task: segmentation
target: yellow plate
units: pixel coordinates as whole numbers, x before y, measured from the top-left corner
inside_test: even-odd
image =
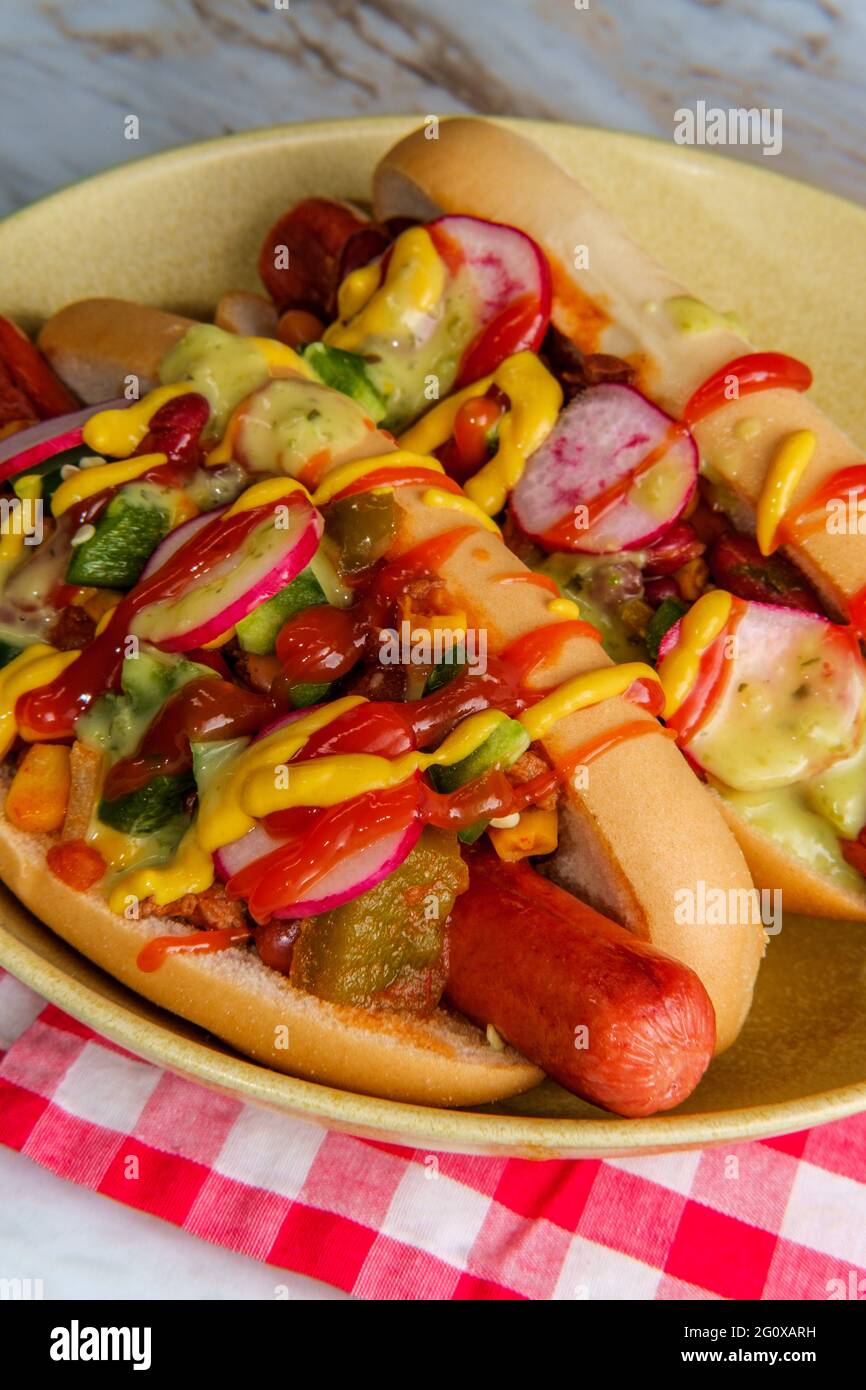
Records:
[[[237,1096],[351,1132],[421,1147],[538,1157],[600,1156],[725,1143],[790,1131],[866,1109],[866,928],[846,923],[790,920],[771,944],[751,1017],[738,1044],[715,1064],[691,1099],[673,1114],[646,1120],[614,1120],[546,1083],[522,1098],[470,1112],[450,1112],[386,1102],[294,1080],[240,1058],[199,1030],[141,1000],[98,970],[36,921],[4,890],[0,899],[0,963],[70,1013],[143,1057]],[[392,117],[281,128],[232,137],[142,160],[54,195],[0,224],[3,310],[31,329],[63,303],[88,295],[126,296],[205,317],[226,288],[256,288],[255,261],[264,230],[290,202],[313,193],[365,200],[376,157],[416,121]],[[817,398],[855,436],[866,436],[859,320],[851,307],[866,300],[866,211],[759,168],[628,135],[516,121],[574,170],[644,244],[700,296],[742,315],[757,345],[783,349],[808,360],[815,371]]]

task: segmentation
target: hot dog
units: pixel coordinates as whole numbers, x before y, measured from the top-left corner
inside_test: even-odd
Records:
[[[125,394],[132,383],[140,395],[156,386],[160,360],[192,325],[192,320],[150,307],[112,299],[88,299],[66,306],[47,321],[38,337],[38,346],[58,376],[86,405],[101,402]]]
[[[760,921],[680,922],[675,903],[705,880],[732,895],[752,892],[745,865],[718,812],[658,721],[660,680],[645,662],[615,667],[575,605],[511,554],[487,512],[448,477],[444,463],[408,440],[425,421],[427,366],[436,367],[443,392],[471,390],[475,371],[504,367],[491,412],[503,443],[526,455],[555,422],[563,392],[537,358],[550,310],[549,269],[524,233],[460,217],[430,233],[404,228],[380,260],[354,262],[360,232],[328,258],[351,267],[339,287],[336,321],[300,355],[278,341],[142,317],[134,307],[96,300],[60,313],[41,335],[94,381],[147,372],[163,348],[152,393],[80,420],[79,444],[107,462],[64,471],[52,495],[52,546],[65,563],[47,603],[92,604],[92,590],[110,589],[97,634],[62,652],[28,643],[0,677],[0,728],[13,755],[0,863],[11,885],[50,925],[130,985],[274,1066],[337,1085],[441,1104],[478,1103],[531,1085],[543,1065],[599,1103],[633,1114],[676,1103],[698,1079],[709,1052],[732,1043],[747,1012],[762,946]],[[502,866],[543,855],[558,880],[623,924],[597,928],[621,965],[623,1026],[636,1020],[638,962],[651,961],[653,1017],[664,994],[677,1020],[652,1086],[604,1084],[611,1036],[588,1019],[601,1051],[576,1069],[564,1065],[560,1043],[502,1017],[528,1051],[496,1051],[471,1026],[436,1007],[449,976],[446,916],[467,892],[464,844],[486,833]],[[412,634],[484,634],[487,669],[437,659],[384,655],[403,621]],[[546,885],[552,940],[574,928],[574,958],[593,959],[593,933],[562,915],[563,890]],[[632,809],[642,786],[666,804],[666,833]],[[434,327],[417,361],[406,332],[421,302]],[[397,358],[366,350],[383,328],[395,338]],[[68,806],[58,791],[68,761]],[[139,841],[164,833],[169,848]]]
[[[684,691],[672,679],[688,660],[693,671],[692,714],[700,696],[703,714],[734,749],[744,747],[750,711],[735,700],[735,663],[728,662],[710,688],[707,673],[745,611],[750,620],[738,630],[743,644],[760,626],[759,602],[779,610],[778,630],[789,636],[780,663],[809,662],[810,628],[788,621],[787,608],[812,611],[860,639],[866,634],[866,530],[856,521],[866,489],[863,455],[809,397],[810,367],[779,352],[755,352],[732,318],[699,302],[628,237],[577,181],[525,138],[490,122],[460,118],[442,123],[437,141],[411,134],[383,158],[375,175],[375,215],[433,219],[458,212],[520,227],[545,251],[553,279],[552,325],[541,353],[572,400],[511,491],[512,527],[535,547],[534,562],[595,597],[606,576],[624,597],[607,605],[630,620],[627,632],[607,636],[621,647],[648,638],[651,651],[692,605],[715,586],[732,596],[734,617],[698,650],[679,625],[665,646],[667,711],[681,742],[734,830],[759,887],[779,891],[788,910],[866,920],[866,882],[863,877],[866,806],[857,760],[865,756],[863,707],[853,700],[843,725],[825,707],[819,715],[818,741],[837,750],[805,776],[791,765],[762,776],[727,759],[730,781],[704,768],[681,708]],[[789,724],[806,730],[797,682],[785,682],[770,659],[749,664],[758,679],[750,699],[763,702],[767,728]],[[656,514],[641,494],[643,473],[654,458],[644,445],[610,477],[610,460],[635,426],[656,440]],[[600,354],[619,359],[620,376],[602,381],[595,370]],[[410,438],[439,439],[442,427],[422,421]],[[860,684],[865,672],[855,639],[851,658]],[[471,475],[464,483],[473,497],[480,483]]]
[[[482,1023],[492,1023],[499,1034],[567,1088],[595,1104],[627,1116],[648,1115],[671,1108],[691,1093],[712,1059],[716,1021],[706,992],[694,972],[644,943],[548,881],[523,862],[505,865],[483,849],[471,856],[469,889],[458,898],[448,922],[449,964],[447,995],[461,1012]]]

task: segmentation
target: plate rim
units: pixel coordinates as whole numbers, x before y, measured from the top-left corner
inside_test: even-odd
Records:
[[[179,144],[163,150],[133,155],[125,160],[39,195],[29,203],[0,217],[0,234],[10,223],[15,223],[52,201],[84,189],[90,189],[158,165],[184,162],[233,145],[265,145],[292,138],[325,137],[344,126],[350,133],[360,130],[412,129],[424,117],[414,113],[391,112],[355,117],[332,117],[259,126]],[[678,163],[713,172],[720,163],[728,173],[762,182],[768,177],[807,195],[839,204],[862,220],[866,231],[866,205],[787,173],[728,155],[688,145],[677,145],[660,135],[583,123],[461,112],[444,113],[439,119],[475,118],[526,133],[546,129],[647,146],[659,155],[663,152]]]
[[[866,1081],[780,1102],[714,1112],[670,1113],[638,1120],[527,1116],[420,1106],[344,1091],[286,1075],[197,1039],[186,1038],[118,1003],[48,959],[16,934],[0,917],[0,965],[43,997],[135,1055],[209,1087],[327,1127],[370,1138],[422,1148],[429,1136],[434,1150],[552,1159],[631,1155],[692,1149],[789,1133],[866,1110]],[[154,170],[219,156],[222,150],[332,138],[342,127],[349,133],[381,133],[383,141],[396,139],[423,119],[419,114],[386,113],[373,116],[337,117],[256,127],[139,155],[44,194],[0,220],[0,242],[6,228],[79,191],[95,191]],[[528,134],[544,129],[641,146],[696,171],[713,171],[763,183],[768,175],[809,198],[841,205],[866,226],[866,206],[772,168],[689,146],[678,146],[663,137],[607,127],[513,117],[493,117],[494,122]],[[92,961],[81,955],[87,969],[104,974]],[[74,950],[52,933],[52,938],[67,951]],[[51,930],[34,917],[41,930]]]
[[[45,957],[0,922],[0,965],[48,1001],[138,1057],[207,1086],[317,1124],[381,1141],[390,1140],[423,1149],[424,1135],[403,1125],[408,1119],[437,1128],[432,1147],[439,1151],[506,1154],[535,1159],[585,1158],[685,1150],[786,1134],[848,1116],[866,1108],[866,1081],[778,1103],[715,1112],[671,1113],[637,1120],[528,1116],[418,1105],[363,1095],[280,1073],[224,1048],[209,1046],[203,1031],[188,1023],[203,1039],[178,1036],[158,1021],[135,1013]],[[52,932],[61,950],[81,958],[87,971],[111,980],[114,987],[125,992],[127,988]],[[51,931],[22,904],[18,905],[46,931]],[[157,1014],[173,1015],[145,1001]]]

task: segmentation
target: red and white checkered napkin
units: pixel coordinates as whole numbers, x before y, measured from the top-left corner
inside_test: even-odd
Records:
[[[866,1293],[866,1115],[780,1139],[704,1151],[608,1161],[542,1162],[436,1155],[350,1138],[218,1095],[140,1060],[88,1030],[0,970],[0,1109],[0,1140],[60,1175],[254,1258],[318,1278],[363,1298],[472,1299],[636,1299],[749,1298],[818,1300]]]

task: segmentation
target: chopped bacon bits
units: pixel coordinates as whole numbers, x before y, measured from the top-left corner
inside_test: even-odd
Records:
[[[141,915],[177,919],[205,930],[216,930],[228,928],[245,928],[248,924],[244,909],[240,902],[229,901],[222,884],[215,884],[202,893],[189,893],[166,905],[157,905],[152,897],[147,899],[141,904]]]

